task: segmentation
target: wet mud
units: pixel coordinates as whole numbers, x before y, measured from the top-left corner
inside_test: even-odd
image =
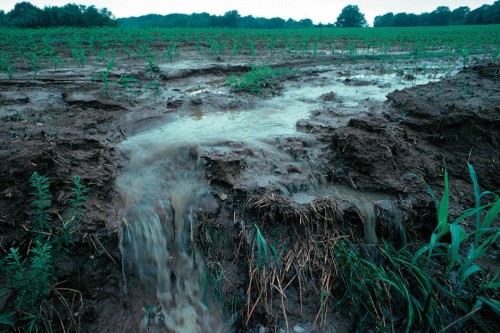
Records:
[[[13,245],[26,249],[31,241],[29,179],[34,170],[50,178],[54,217],[67,205],[72,175],[79,175],[90,190],[83,222],[79,227],[76,244],[59,261],[56,273],[63,286],[81,291],[84,302],[78,314],[82,332],[176,331],[175,327],[189,327],[183,314],[167,325],[168,312],[180,309],[181,302],[187,302],[198,331],[237,331],[241,332],[282,331],[305,332],[345,330],[350,327],[348,308],[329,311],[335,302],[323,292],[334,295],[337,268],[333,249],[339,238],[347,237],[358,243],[367,257],[377,261],[375,247],[383,238],[399,248],[410,239],[426,239],[434,227],[435,206],[418,176],[438,191],[442,188],[444,167],[450,172],[451,210],[457,212],[473,201],[466,161],[474,165],[483,189],[499,189],[500,120],[499,65],[481,62],[449,77],[430,73],[425,79],[394,72],[381,63],[361,58],[337,65],[322,60],[298,59],[281,62],[280,67],[297,66],[302,74],[283,83],[282,94],[271,98],[236,93],[223,84],[228,77],[251,70],[246,61],[225,63],[223,58],[160,66],[158,73],[150,73],[142,62],[115,70],[117,79],[123,73],[143,81],[140,86],[104,91],[101,83],[93,81],[94,68],[62,69],[58,73],[42,72],[35,79],[28,73],[14,80],[0,79],[0,217],[1,249],[4,255]],[[189,220],[191,238],[183,241],[183,251],[169,247],[158,267],[172,260],[181,268],[183,259],[197,270],[171,274],[150,280],[160,270],[138,264],[156,260],[138,253],[150,243],[122,243],[137,234],[126,234],[147,200],[148,214],[157,215],[164,226],[173,222],[177,231]],[[185,301],[180,290],[159,298],[153,287],[163,279],[179,288],[177,278],[186,281],[195,271],[196,289]],[[154,182],[141,184],[145,189],[129,186],[122,176],[143,167]],[[253,120],[289,108],[289,115],[264,124]],[[188,200],[172,189],[177,177],[190,183],[178,186],[191,189]],[[264,258],[258,248],[263,234],[270,252]],[[153,185],[158,187],[159,198],[140,195]],[[9,295],[1,299],[0,308],[9,309]],[[180,241],[166,231],[166,244]],[[181,160],[163,164],[162,159],[174,156]],[[160,198],[168,198],[163,206],[156,204]],[[181,168],[186,173],[170,173]]]

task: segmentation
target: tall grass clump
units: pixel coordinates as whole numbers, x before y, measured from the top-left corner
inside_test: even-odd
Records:
[[[435,203],[437,211],[437,224],[428,242],[423,244],[414,242],[398,251],[386,242],[379,248],[381,263],[377,264],[360,256],[356,246],[347,240],[340,242],[337,249],[337,259],[340,266],[345,267],[339,273],[343,297],[338,301],[337,306],[344,305],[351,309],[356,330],[374,326],[382,330],[394,330],[431,332],[452,331],[467,331],[473,328],[488,332],[498,332],[498,319],[500,315],[500,287],[498,267],[489,267],[485,262],[498,255],[500,196],[490,191],[480,191],[476,174],[472,165],[468,164],[469,171],[473,186],[474,206],[461,212],[458,217],[450,216],[449,211],[450,198],[447,171],[444,175],[444,187],[440,201],[430,186],[426,186]]]

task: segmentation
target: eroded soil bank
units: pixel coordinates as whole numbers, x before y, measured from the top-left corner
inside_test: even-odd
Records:
[[[498,191],[500,121],[499,64],[478,64],[437,82],[413,86],[394,74],[388,84],[370,75],[393,75],[382,64],[358,61],[339,67],[320,62],[312,66],[300,59],[283,65],[304,68],[302,74],[284,83],[284,91],[311,86],[317,88],[292,97],[305,109],[304,119],[297,122],[297,132],[265,136],[252,143],[240,136],[234,139],[215,136],[187,148],[189,159],[196,160],[203,171],[199,184],[204,190],[194,198],[193,208],[195,244],[203,256],[207,289],[205,303],[213,305],[210,311],[219,312],[218,323],[199,325],[208,333],[214,326],[230,331],[314,331],[320,327],[341,330],[351,326],[350,309],[332,309],[336,299],[320,295],[335,295],[338,268],[334,250],[339,239],[347,237],[360,244],[381,242],[383,238],[398,247],[409,240],[427,239],[435,225],[435,206],[418,176],[438,192],[442,187],[444,166],[450,174],[451,210],[457,212],[472,203],[472,188],[466,162],[472,163],[485,190]],[[144,317],[154,317],[146,304],[134,303],[142,294],[140,279],[131,267],[123,267],[119,242],[125,202],[116,187],[117,177],[127,169],[130,155],[118,145],[132,135],[184,118],[204,118],[215,112],[260,109],[263,98],[232,92],[223,84],[229,75],[249,71],[248,65],[225,66],[215,62],[195,69],[165,66],[157,79],[163,90],[160,94],[154,85],[147,93],[110,94],[90,79],[93,69],[63,70],[59,73],[42,73],[35,79],[1,80],[0,85],[1,122],[0,143],[0,214],[1,250],[5,254],[13,245],[25,250],[31,245],[29,179],[34,170],[49,177],[53,196],[53,213],[56,217],[66,207],[72,175],[79,175],[90,189],[84,220],[78,231],[77,243],[57,261],[56,274],[62,286],[82,292],[83,306],[75,305],[74,316],[78,318],[83,332],[118,332],[135,331],[146,326],[152,331],[165,329],[153,320],[144,323]],[[271,259],[281,263],[263,271],[257,241],[260,232],[269,246]],[[370,211],[363,208],[366,203],[373,204],[375,238],[366,236]],[[147,77],[148,69],[141,63],[142,69],[120,69],[131,77]],[[0,299],[0,308],[10,309],[14,297],[9,292]],[[341,86],[352,87],[366,99],[355,98],[341,90]],[[382,89],[388,93],[387,101],[370,97],[371,92]],[[490,268],[498,270],[498,257]]]

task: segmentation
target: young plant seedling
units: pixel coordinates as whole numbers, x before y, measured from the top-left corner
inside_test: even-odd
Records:
[[[109,76],[111,72],[111,70],[114,66],[114,60],[111,60],[107,65],[106,69],[104,70],[99,71],[99,75],[93,78],[94,80],[102,82],[103,85],[102,90],[104,90],[106,96],[110,97],[109,91],[112,84],[113,85],[119,85],[119,83],[115,81],[109,79]]]

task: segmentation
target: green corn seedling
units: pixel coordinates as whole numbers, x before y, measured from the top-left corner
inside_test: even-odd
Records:
[[[57,71],[58,66],[62,63],[62,57],[60,55],[56,55],[52,58],[52,62],[54,66],[54,71]]]

